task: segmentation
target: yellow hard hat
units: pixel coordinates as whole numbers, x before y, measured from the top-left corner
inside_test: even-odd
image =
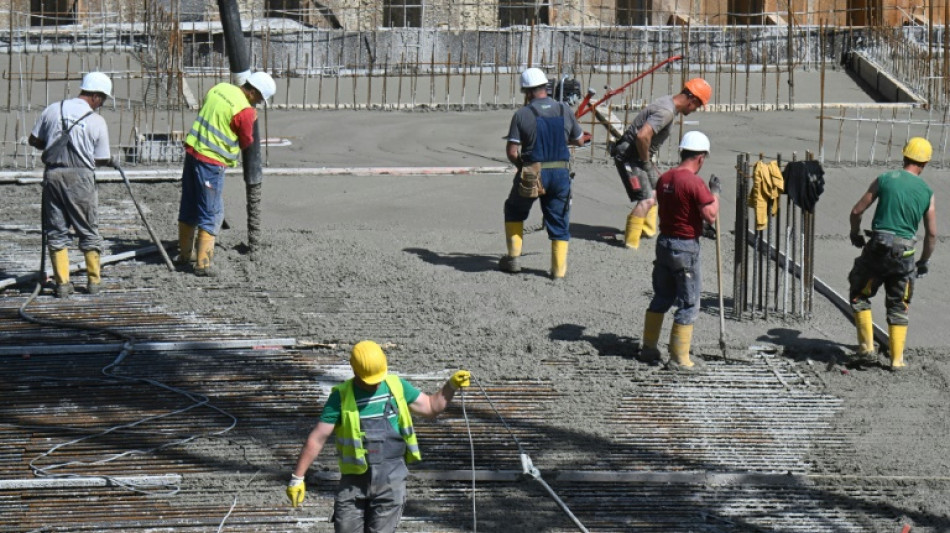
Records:
[[[914,137],[909,139],[902,152],[903,156],[913,161],[920,163],[926,163],[930,161],[932,156],[932,147],[929,141],[921,137]]]
[[[370,385],[374,385],[383,381],[387,374],[387,364],[386,357],[381,348],[377,343],[370,340],[365,340],[358,343],[353,347],[350,359],[350,363],[355,375],[364,382]]]

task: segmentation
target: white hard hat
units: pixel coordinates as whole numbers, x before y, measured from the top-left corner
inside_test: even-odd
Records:
[[[87,73],[83,78],[80,88],[83,91],[95,93],[102,93],[108,97],[112,97],[112,81],[107,75],[101,72],[96,71]]]
[[[686,150],[694,152],[710,152],[710,141],[706,135],[698,131],[688,131],[683,137],[679,146],[679,150]]]
[[[266,103],[276,92],[276,86],[275,82],[271,76],[265,72],[259,71],[252,74],[247,78],[246,82],[259,91]]]
[[[527,68],[521,75],[521,88],[533,88],[548,84],[548,79],[542,70],[538,68]]]

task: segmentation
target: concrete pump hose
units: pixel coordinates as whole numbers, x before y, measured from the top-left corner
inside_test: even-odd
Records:
[[[254,260],[254,255],[258,250],[258,246],[260,241],[261,225],[261,211],[260,206],[262,191],[262,183],[246,183],[247,211],[247,219],[248,227],[247,231],[248,239],[248,243],[251,253],[251,259]]]

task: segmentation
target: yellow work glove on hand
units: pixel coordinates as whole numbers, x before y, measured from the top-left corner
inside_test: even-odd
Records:
[[[299,477],[293,474],[292,474],[291,479],[286,489],[286,493],[293,507],[299,506],[304,500],[306,493],[306,486],[304,482],[304,477]]]
[[[470,386],[470,372],[466,370],[459,370],[454,373],[450,379],[450,382],[453,388],[457,390],[461,388]]]

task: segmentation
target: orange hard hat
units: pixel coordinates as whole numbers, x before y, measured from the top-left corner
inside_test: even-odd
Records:
[[[712,87],[702,78],[692,78],[684,84],[683,90],[688,92],[700,100],[703,105],[707,105],[710,100],[712,95]]]

